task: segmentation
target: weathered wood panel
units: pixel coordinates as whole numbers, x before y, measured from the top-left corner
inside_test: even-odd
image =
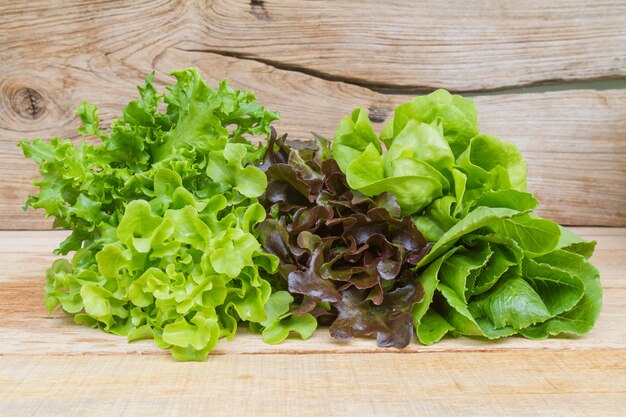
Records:
[[[134,71],[141,60],[146,64],[168,48],[213,51],[221,54],[265,61],[278,67],[296,70],[324,78],[383,88],[425,88],[444,87],[460,91],[473,91],[549,82],[622,77],[626,76],[626,28],[623,17],[626,13],[626,3],[620,0],[588,1],[559,0],[548,3],[541,0],[486,2],[477,0],[465,1],[379,1],[321,0],[305,3],[296,0],[138,1],[124,3],[87,1],[67,3],[58,1],[2,2],[0,30],[4,38],[0,50],[4,64],[22,70],[28,62],[61,63],[95,71],[104,63],[120,60],[133,69],[119,67],[119,71]],[[146,54],[145,47],[157,45],[152,54]]]
[[[20,208],[28,194],[37,190],[29,184],[36,173],[35,165],[23,159],[16,143],[24,137],[77,136],[78,121],[72,110],[85,100],[98,104],[105,124],[118,114],[126,103],[137,96],[134,87],[154,66],[159,84],[172,82],[166,73],[177,68],[193,65],[198,66],[212,85],[227,77],[236,87],[254,90],[262,103],[280,112],[283,118],[275,125],[281,132],[289,132],[292,139],[311,139],[311,130],[331,137],[341,117],[359,105],[367,108],[377,122],[381,122],[389,116],[397,104],[408,100],[413,96],[377,93],[369,89],[340,82],[329,81],[296,72],[277,69],[266,64],[208,53],[182,51],[171,48],[150,61],[142,62],[137,70],[124,70],[125,61],[106,61],[88,71],[65,65],[38,65],[22,71],[13,71],[4,76],[0,66],[0,229],[48,229],[51,223],[39,213],[22,214]],[[626,90],[593,91],[577,90],[535,94],[510,94],[476,97],[482,131],[516,143],[526,157],[529,171],[529,189],[536,193],[542,203],[541,214],[564,224],[626,226]]]
[[[101,355],[116,354],[169,355],[169,352],[156,348],[153,341],[141,341],[129,344],[125,338],[74,324],[71,317],[60,312],[49,314],[42,305],[45,269],[53,262],[51,251],[63,237],[64,232],[34,231],[30,232],[0,232],[0,264],[5,266],[0,276],[0,341],[0,355]],[[542,341],[532,341],[517,337],[504,339],[496,342],[467,338],[447,338],[432,346],[422,346],[414,342],[402,350],[390,350],[400,353],[467,351],[505,351],[509,352],[547,350],[555,351],[570,350],[626,350],[626,327],[617,325],[626,315],[626,282],[624,275],[626,268],[626,228],[576,228],[583,237],[598,240],[598,248],[592,260],[599,268],[605,294],[603,311],[595,328],[587,335],[577,338],[554,338]],[[280,345],[268,345],[263,343],[262,339],[241,329],[232,341],[221,340],[213,354],[333,353],[337,354],[358,353],[391,352],[387,349],[378,349],[374,340],[357,338],[347,343],[341,343],[330,337],[328,330],[321,327],[310,340],[291,339]]]
[[[135,95],[132,88],[154,68],[159,86],[171,82],[165,72],[194,65],[200,68],[212,85],[226,77],[238,88],[254,89],[263,103],[283,114],[276,127],[294,139],[309,139],[312,130],[330,137],[341,117],[360,105],[369,110],[379,127],[397,104],[410,99],[413,93],[441,87],[464,92],[480,92],[532,85],[626,77],[626,2],[619,0],[549,2],[534,0],[487,2],[475,0],[433,2],[321,0],[305,2],[293,0],[172,0],[115,2],[9,1],[0,2],[0,414],[0,416],[283,415],[496,415],[507,416],[570,415],[622,416],[626,405],[626,328],[619,325],[626,316],[626,228],[577,228],[576,232],[599,243],[593,260],[600,270],[605,295],[603,312],[594,330],[584,337],[530,341],[515,337],[491,343],[469,338],[449,339],[430,347],[413,344],[401,351],[379,349],[373,340],[357,339],[342,345],[321,328],[309,341],[291,339],[277,346],[265,345],[259,337],[243,331],[231,342],[223,340],[205,363],[176,363],[150,340],[128,344],[126,339],[74,324],[68,315],[46,312],[42,304],[44,272],[54,258],[50,252],[67,232],[1,230],[50,228],[40,213],[20,214],[19,206],[34,189],[29,182],[37,173],[15,145],[21,138],[58,135],[77,139],[75,109],[84,99],[99,105],[105,126]],[[583,90],[535,94],[503,94],[476,97],[482,130],[518,144],[529,164],[529,187],[543,203],[539,213],[565,224],[626,226],[626,90],[599,91]]]
[[[215,356],[203,363],[174,363],[161,357],[139,356],[87,356],[83,357],[15,356],[0,357],[0,414],[6,417],[31,415],[46,416],[87,415],[96,417],[177,415],[258,416],[319,416],[334,415],[368,417],[373,416],[538,416],[623,416],[626,395],[626,350],[582,352],[489,352],[420,354],[270,355],[247,355]]]

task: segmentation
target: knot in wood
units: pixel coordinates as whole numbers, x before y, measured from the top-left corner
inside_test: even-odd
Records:
[[[34,89],[29,87],[22,87],[15,90],[10,99],[13,110],[22,117],[33,120],[39,119],[45,113],[45,106],[44,99],[41,93]]]
[[[391,109],[384,107],[373,106],[368,109],[368,111],[370,120],[374,123],[381,123],[385,121],[391,111]]]
[[[263,0],[250,0],[251,13],[259,20],[271,20],[268,12],[265,7],[265,4]]]

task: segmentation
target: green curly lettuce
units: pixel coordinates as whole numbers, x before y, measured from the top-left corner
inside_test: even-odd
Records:
[[[301,314],[294,314],[293,311],[294,298],[288,291],[276,291],[270,297],[265,306],[267,314],[267,319],[261,323],[251,322],[250,325],[252,331],[261,332],[264,342],[270,344],[277,344],[282,342],[293,332],[299,334],[302,339],[309,339],[317,327],[317,320],[311,313]]]
[[[84,140],[76,146],[66,139],[55,138],[48,142],[37,139],[20,143],[25,155],[38,163],[42,178],[34,181],[40,192],[29,198],[25,207],[40,208],[55,218],[54,226],[73,230],[56,252],[64,255],[75,250],[71,261],[59,258],[48,271],[46,278],[45,304],[50,311],[58,307],[75,316],[75,321],[135,340],[153,337],[158,347],[170,349],[177,360],[203,360],[221,337],[233,338],[239,321],[266,323],[269,318],[266,307],[273,289],[270,282],[278,266],[278,259],[262,250],[256,236],[255,226],[266,218],[265,209],[256,201],[268,185],[264,173],[252,164],[262,159],[265,145],[254,145],[248,137],[269,135],[271,122],[279,116],[255,103],[254,94],[232,89],[223,81],[216,90],[209,87],[194,68],[172,73],[177,82],[164,94],[158,93],[152,83],[153,75],[148,76],[144,87],[139,87],[140,99],[129,103],[107,130],[102,131],[96,107],[86,103],[77,110],[83,125],[79,130],[80,134],[99,137],[99,143],[89,144]]]

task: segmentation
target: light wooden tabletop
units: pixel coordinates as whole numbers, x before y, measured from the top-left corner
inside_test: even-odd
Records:
[[[322,0],[307,2],[293,0],[131,1],[132,2],[64,1],[0,2],[0,416],[281,415],[295,416],[496,415],[626,415],[626,62],[626,1],[454,1],[432,2]],[[575,231],[599,244],[592,260],[601,272],[605,306],[595,329],[585,337],[529,341],[518,337],[490,343],[472,339],[447,339],[429,348],[415,344],[401,351],[377,349],[373,340],[358,339],[344,345],[333,340],[323,328],[308,341],[290,340],[275,346],[264,345],[258,337],[242,332],[231,342],[223,340],[205,363],[177,363],[150,341],[127,344],[126,339],[77,325],[61,313],[48,315],[42,304],[44,272],[53,259],[51,251],[67,232],[50,230],[52,221],[38,212],[22,213],[20,206],[35,189],[29,182],[37,175],[35,164],[23,158],[16,144],[22,138],[62,136],[78,140],[75,108],[85,100],[98,105],[105,125],[137,94],[134,88],[153,69],[158,86],[170,83],[169,71],[195,65],[212,85],[225,78],[238,88],[252,89],[264,105],[282,114],[275,127],[293,139],[310,140],[312,131],[331,137],[341,117],[360,105],[368,110],[378,129],[398,104],[439,87],[475,97],[482,131],[518,144],[528,163],[530,189],[542,203],[539,214],[564,224],[578,226]]]

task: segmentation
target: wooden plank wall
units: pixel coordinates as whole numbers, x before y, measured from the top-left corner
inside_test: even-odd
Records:
[[[0,302],[0,416],[35,415],[146,416],[163,415],[334,415],[382,416],[395,415],[497,415],[502,416],[573,415],[623,416],[626,381],[626,329],[619,325],[626,314],[626,203],[626,0],[381,1],[377,0],[131,0],[122,2],[95,0],[2,0],[0,8]],[[51,252],[68,231],[49,231],[52,222],[39,213],[22,213],[20,207],[34,188],[29,183],[37,174],[35,164],[23,158],[16,144],[23,138],[62,136],[78,140],[75,108],[85,100],[98,105],[105,126],[137,95],[133,87],[154,69],[159,87],[172,82],[167,72],[190,66],[197,66],[212,85],[226,78],[236,87],[255,90],[260,101],[283,115],[275,126],[293,139],[310,140],[312,131],[331,137],[341,117],[359,105],[367,109],[379,129],[398,103],[440,87],[475,97],[482,131],[518,144],[528,162],[530,190],[542,201],[541,214],[566,225],[622,227],[576,227],[582,237],[599,241],[593,260],[602,275],[604,309],[596,327],[585,337],[531,341],[516,337],[494,342],[469,338],[447,339],[429,348],[415,343],[403,350],[379,349],[372,339],[357,339],[341,345],[320,328],[308,342],[293,338],[275,347],[242,330],[232,342],[223,340],[205,363],[176,363],[150,340],[129,344],[125,339],[76,324],[63,312],[48,313],[42,304],[44,271],[55,257]],[[596,89],[607,80],[616,81],[610,89]],[[526,89],[546,85],[547,92]]]
[[[528,94],[516,88],[551,83],[626,78],[626,3],[622,1],[584,1],[438,2],[437,8],[426,2],[372,1],[324,0],[310,2],[261,0],[243,1],[128,1],[123,8],[116,2],[85,1],[69,4],[50,2],[0,2],[0,229],[50,229],[51,222],[38,213],[23,214],[20,208],[29,193],[36,191],[29,183],[37,174],[34,164],[22,158],[16,143],[22,138],[62,136],[76,138],[78,121],[73,111],[84,99],[98,105],[106,125],[135,94],[134,87],[154,68],[158,85],[171,83],[167,71],[196,65],[213,85],[225,77],[237,87],[255,90],[261,102],[283,114],[276,127],[296,139],[309,139],[311,130],[330,137],[341,117],[359,105],[367,108],[379,127],[396,106],[417,94],[441,87],[471,95],[496,91],[490,95],[476,97],[482,130],[518,144],[529,164],[529,188],[542,201],[541,214],[567,225],[626,226],[626,90],[569,90]]]

